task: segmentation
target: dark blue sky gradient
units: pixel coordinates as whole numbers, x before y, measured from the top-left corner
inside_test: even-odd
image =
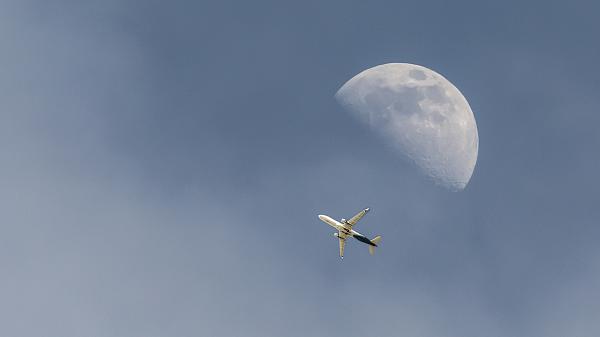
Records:
[[[600,335],[599,197],[600,145],[598,106],[599,74],[598,5],[592,2],[370,1],[235,2],[161,1],[0,1],[0,229],[0,298],[0,336],[490,336],[589,337]],[[389,62],[409,62],[429,67],[452,81],[468,99],[477,120],[480,142],[479,158],[472,180],[463,192],[453,193],[432,185],[367,129],[345,113],[332,96],[345,81],[366,68]],[[368,205],[373,211],[356,227],[362,234],[384,236],[375,258],[358,242],[348,242],[345,261],[339,261],[336,238],[316,214],[347,218]]]

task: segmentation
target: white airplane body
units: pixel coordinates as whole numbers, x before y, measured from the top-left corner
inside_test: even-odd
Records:
[[[349,220],[343,219],[338,221],[326,215],[318,215],[319,219],[339,231],[333,234],[339,238],[339,250],[340,256],[343,260],[345,242],[348,237],[353,237],[359,241],[369,245],[369,252],[373,256],[375,247],[377,247],[381,239],[380,235],[371,240],[365,236],[356,231],[352,227],[371,209],[365,208]]]

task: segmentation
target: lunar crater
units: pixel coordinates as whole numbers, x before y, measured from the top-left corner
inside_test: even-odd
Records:
[[[424,73],[423,71],[414,69],[412,70],[410,70],[409,75],[411,78],[418,80],[425,80],[427,77]]]

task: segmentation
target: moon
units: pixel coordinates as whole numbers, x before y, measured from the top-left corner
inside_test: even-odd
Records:
[[[375,131],[436,184],[454,191],[463,190],[470,180],[476,164],[478,153],[478,135],[476,123],[473,113],[467,101],[460,91],[449,81],[437,72],[422,66],[405,63],[390,63],[373,67],[363,71],[346,82],[335,94],[336,100],[348,111]]]

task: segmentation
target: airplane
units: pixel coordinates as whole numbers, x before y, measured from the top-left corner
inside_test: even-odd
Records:
[[[371,240],[351,228],[371,209],[366,208],[348,220],[342,218],[339,222],[326,215],[318,215],[318,218],[322,221],[339,231],[333,234],[333,235],[339,239],[339,252],[341,259],[343,259],[345,242],[348,237],[353,237],[359,241],[369,245],[369,253],[373,256],[375,249],[381,240],[381,236],[377,236]]]

